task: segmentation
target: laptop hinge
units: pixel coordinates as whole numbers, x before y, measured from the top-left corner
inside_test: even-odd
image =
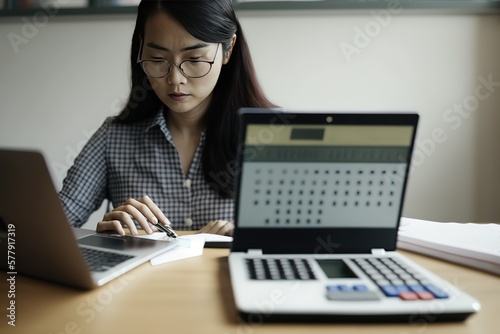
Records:
[[[247,254],[252,255],[262,255],[263,253],[261,249],[248,249]]]
[[[385,255],[385,249],[381,248],[375,248],[371,250],[371,254],[375,256],[381,256]]]

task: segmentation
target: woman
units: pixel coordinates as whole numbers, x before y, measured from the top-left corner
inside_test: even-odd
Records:
[[[74,226],[80,227],[105,199],[109,199],[115,208],[106,214],[97,225],[97,232],[114,231],[125,235],[124,225],[134,235],[138,234],[136,223],[149,234],[158,231],[156,224],[170,225],[173,229],[230,235],[234,227],[231,222],[233,216],[234,174],[233,168],[236,159],[237,129],[237,110],[242,107],[273,107],[258,84],[247,44],[230,0],[192,1],[156,1],[141,1],[132,40],[131,62],[132,86],[127,105],[117,117],[108,118],[92,137],[76,159],[63,183],[60,197],[68,217]]]

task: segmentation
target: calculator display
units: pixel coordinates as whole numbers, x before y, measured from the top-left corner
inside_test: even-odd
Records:
[[[329,260],[317,260],[317,262],[327,277],[331,279],[334,278],[359,278],[346,264],[343,260],[337,259],[331,259]]]

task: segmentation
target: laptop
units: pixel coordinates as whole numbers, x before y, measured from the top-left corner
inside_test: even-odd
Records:
[[[8,275],[22,274],[82,289],[90,289],[104,284],[158,255],[167,251],[175,246],[174,242],[97,233],[91,230],[73,228],[69,225],[51,178],[44,158],[41,153],[33,151],[9,150],[0,150],[0,268],[6,271]]]
[[[460,321],[479,311],[480,305],[476,299],[396,251],[397,236],[419,116],[415,113],[323,113],[280,111],[269,109],[241,109],[235,207],[235,228],[228,263],[235,305],[243,320],[248,322],[279,321],[388,322],[427,323],[437,321]]]

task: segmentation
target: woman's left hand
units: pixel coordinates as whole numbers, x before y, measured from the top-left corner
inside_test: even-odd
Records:
[[[232,236],[234,228],[234,223],[230,222],[231,221],[219,220],[215,220],[217,221],[212,221],[210,222],[196,233],[205,233],[216,234],[221,235]]]

